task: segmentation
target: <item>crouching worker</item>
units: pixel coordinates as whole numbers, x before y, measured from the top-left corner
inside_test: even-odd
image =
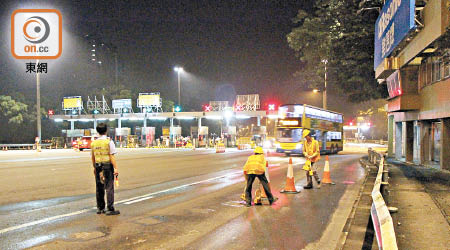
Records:
[[[107,132],[107,126],[105,123],[101,123],[95,128],[101,137],[92,142],[91,146],[92,150],[91,154],[96,184],[97,214],[106,213],[106,215],[117,215],[121,213],[114,208],[114,177],[118,175],[117,164],[115,158],[116,151],[114,143],[106,136]],[[107,211],[105,212],[105,190],[106,188],[107,204]]]
[[[247,208],[251,206],[252,198],[251,191],[252,193],[252,185],[256,177],[260,180],[268,199],[270,204],[274,203],[274,198],[272,194],[269,186],[268,181],[265,175],[266,168],[266,161],[264,157],[264,153],[262,147],[256,147],[254,152],[255,154],[250,156],[247,161],[243,169],[244,171],[244,175],[246,176],[247,184],[245,192],[245,196]]]
[[[311,131],[306,128],[303,132],[303,136],[305,139],[303,143],[303,154],[306,159],[305,164],[303,168],[306,172],[307,184],[303,189],[309,189],[313,188],[313,181],[312,177],[314,176],[319,188],[321,183],[320,179],[317,173],[317,167],[316,162],[318,162],[320,158],[320,150],[319,143],[311,135]]]

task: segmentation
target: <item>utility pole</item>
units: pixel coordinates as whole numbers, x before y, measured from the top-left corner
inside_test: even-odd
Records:
[[[39,143],[41,143],[41,125],[40,106],[40,74],[37,70],[36,75],[36,84],[37,90],[36,95],[37,99],[36,108],[37,113],[36,117],[37,121],[37,136],[39,139]],[[39,60],[36,60],[36,65],[40,64],[39,63]]]
[[[327,93],[326,95],[327,89],[327,65],[328,61],[329,60],[325,59],[321,61],[325,64],[325,68],[324,83],[323,100],[323,109],[327,109]]]

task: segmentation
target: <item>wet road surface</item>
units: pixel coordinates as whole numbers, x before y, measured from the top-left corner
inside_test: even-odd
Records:
[[[240,249],[327,249],[335,247],[365,173],[358,163],[361,154],[346,153],[330,156],[331,176],[336,185],[322,185],[322,189],[303,190],[305,175],[301,168],[305,159],[293,156],[295,181],[300,194],[279,194],[285,183],[288,158],[277,156],[268,156],[270,177],[273,193],[280,199],[273,205],[254,206],[248,209],[239,199],[245,184],[241,169],[251,151],[241,151],[231,150],[218,155],[213,150],[121,149],[118,156],[120,186],[116,191],[116,208],[122,212],[119,216],[96,215],[95,210],[95,185],[89,158],[90,152],[77,153],[69,150],[44,151],[40,154],[26,151],[16,151],[0,152],[0,235],[0,249],[34,248],[39,249]],[[323,158],[318,164],[323,168]]]

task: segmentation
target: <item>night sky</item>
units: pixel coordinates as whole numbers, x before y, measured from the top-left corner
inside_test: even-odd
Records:
[[[292,50],[287,46],[286,35],[294,26],[291,20],[300,8],[310,8],[311,1],[167,1],[37,1],[17,3],[13,1],[3,1],[0,5],[2,16],[1,34],[8,34],[1,38],[2,44],[0,52],[1,59],[5,64],[0,71],[0,91],[9,92],[13,89],[33,98],[33,92],[29,91],[29,86],[33,86],[33,77],[22,73],[25,61],[13,60],[9,49],[10,16],[13,10],[19,8],[56,8],[62,12],[64,33],[63,44],[64,50],[61,58],[49,63],[49,68],[52,72],[42,77],[43,95],[60,101],[64,95],[76,95],[79,89],[100,87],[114,82],[113,68],[105,66],[100,80],[90,75],[96,72],[82,67],[88,62],[83,56],[85,47],[85,35],[95,36],[108,44],[114,44],[118,47],[119,69],[119,82],[131,88],[145,91],[160,91],[163,98],[167,98],[176,101],[177,95],[176,73],[172,70],[175,65],[183,66],[188,73],[182,76],[182,102],[191,109],[200,110],[201,104],[213,100],[232,100],[235,94],[248,94],[259,93],[262,101],[277,100],[281,103],[298,103],[307,102],[314,105],[321,105],[320,95],[308,99],[308,93],[303,93],[301,83],[293,78],[293,73],[301,67]]]

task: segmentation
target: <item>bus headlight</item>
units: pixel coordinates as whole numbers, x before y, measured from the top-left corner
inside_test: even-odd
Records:
[[[299,143],[296,145],[296,149],[302,149],[302,145],[303,144]]]
[[[281,148],[281,145],[278,143],[275,144],[276,148]]]

